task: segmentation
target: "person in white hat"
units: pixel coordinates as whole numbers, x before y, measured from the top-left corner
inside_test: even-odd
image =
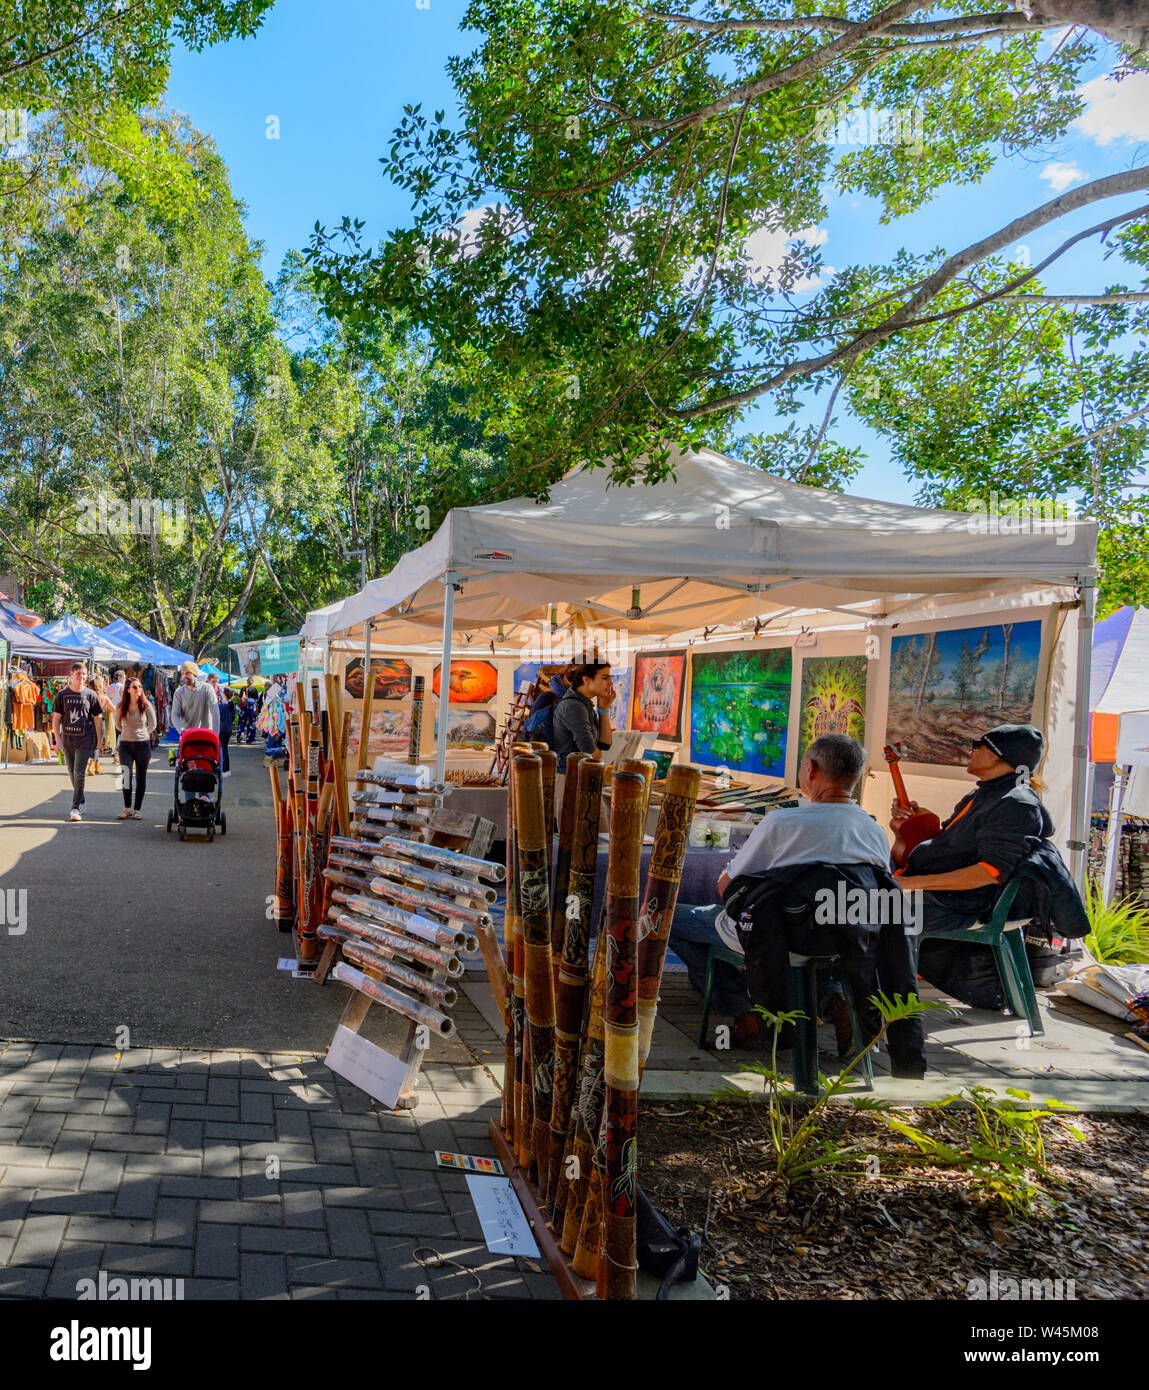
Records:
[[[171,711],[171,722],[178,732],[182,734],[187,728],[207,728],[218,734],[219,726],[218,701],[210,686],[196,683],[201,673],[195,663],[188,661],[181,668],[181,683],[174,696]]]

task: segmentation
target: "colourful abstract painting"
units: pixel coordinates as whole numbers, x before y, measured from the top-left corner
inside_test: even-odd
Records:
[[[972,742],[987,730],[1005,723],[1031,722],[1041,648],[1041,622],[1033,621],[988,625],[895,637],[892,642],[887,742],[900,744],[904,760],[961,767],[967,761]]]
[[[863,656],[805,658],[802,663],[798,729],[798,763],[800,767],[808,746],[814,739],[828,733],[843,733],[865,745],[865,715],[868,662]]]
[[[686,677],[686,650],[641,654],[636,655],[632,687],[630,729],[645,732],[656,732],[660,738],[681,742],[683,735],[683,718]]]
[[[690,713],[692,763],[776,777],[784,777],[792,666],[791,650],[785,649],[727,651],[707,654],[695,652],[692,657]]]

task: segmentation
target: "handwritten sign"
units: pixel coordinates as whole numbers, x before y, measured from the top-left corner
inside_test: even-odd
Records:
[[[486,1246],[494,1253],[538,1258],[539,1252],[528,1222],[509,1178],[488,1177],[467,1173],[466,1181],[480,1221]]]
[[[407,1070],[407,1064],[340,1024],[337,1028],[325,1060],[328,1067],[389,1108],[395,1108]]]

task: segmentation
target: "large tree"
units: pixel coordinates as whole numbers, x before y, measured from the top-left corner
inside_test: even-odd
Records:
[[[868,195],[889,222],[923,207],[949,185],[976,185],[1002,154],[1048,149],[1081,111],[1081,76],[1104,50],[1127,72],[1140,63],[1147,6],[1057,2],[1001,12],[900,0],[894,4],[764,0],[699,4],[680,14],[627,0],[474,0],[463,21],[482,36],[473,54],[451,62],[461,120],[409,106],[383,164],[389,176],[413,195],[413,221],[372,250],[356,220],[317,234],[310,252],[328,302],[345,315],[396,307],[429,331],[444,352],[479,363],[473,384],[514,429],[513,485],[543,490],[576,458],[610,462],[616,481],[664,474],[663,441],[733,443],[741,413],[766,399],[785,417],[811,392],[830,408],[843,387],[853,390],[887,344],[927,341],[940,318],[984,323],[1004,306],[1028,315],[1091,306],[1111,339],[1119,316],[1149,299],[1144,279],[1052,298],[1039,277],[1073,249],[1145,225],[1149,166],[1083,182],[1036,207],[986,208],[984,234],[967,247],[908,249],[880,266],[824,271],[816,244],[796,238],[770,268],[755,263],[762,236],[809,227],[826,217],[829,191]],[[813,481],[840,482],[858,460],[814,427],[757,441],[763,460]],[[1010,264],[1009,248],[1078,214],[1040,265]]]
[[[91,160],[116,173],[125,187],[146,189],[152,200],[187,197],[186,167],[138,114],[162,96],[167,83],[172,45],[177,39],[193,50],[254,33],[274,0],[0,0],[0,241],[16,233],[35,207],[35,194],[49,188],[66,194]],[[43,121],[51,121],[55,138],[32,145],[27,136]]]
[[[390,314],[362,319],[350,325],[324,315],[301,255],[293,252],[286,258],[276,285],[275,309],[279,331],[289,355],[293,469],[291,486],[264,542],[264,581],[276,591],[285,617],[299,623],[308,609],[336,599],[360,582],[360,557],[369,576],[386,573],[405,552],[426,541],[449,508],[484,500],[501,482],[504,441],[486,430],[487,421],[473,413],[457,374],[445,371],[426,336]]]
[[[286,351],[277,337],[271,299],[221,160],[207,141],[179,118],[145,119],[144,132],[190,170],[198,191],[188,207],[157,206],[93,166],[71,201],[53,206],[40,230],[26,238],[0,272],[0,534],[5,564],[31,579],[39,601],[78,608],[96,617],[124,615],[178,648],[201,650],[230,630],[254,591],[264,538],[276,523],[291,465],[290,400],[275,384],[290,379]]]

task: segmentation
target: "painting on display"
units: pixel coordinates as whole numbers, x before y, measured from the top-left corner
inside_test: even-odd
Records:
[[[522,691],[525,685],[529,685],[535,683],[540,679],[539,674],[542,667],[539,662],[526,662],[518,665],[515,669],[513,679],[513,688],[515,693]]]
[[[887,742],[901,744],[902,757],[909,761],[956,766],[966,764],[972,742],[998,724],[1031,722],[1041,646],[1041,622],[1005,623],[895,637],[892,642]]]
[[[410,696],[412,683],[412,671],[409,662],[399,659],[382,660],[373,658],[371,663],[374,677],[374,700],[400,700]],[[344,675],[344,688],[349,698],[361,700],[364,694],[363,657],[347,660]]]
[[[496,722],[494,714],[487,709],[463,710],[447,710],[447,745],[449,749],[485,751],[493,746],[496,733]]]
[[[368,750],[371,755],[406,756],[411,728],[411,714],[409,709],[381,709],[373,704]],[[358,750],[362,727],[362,707],[351,710],[351,727],[349,749]]]
[[[498,688],[498,670],[492,662],[480,660],[452,660],[450,669],[449,692],[449,704],[485,704],[494,699]],[[433,692],[437,697],[440,693],[441,673],[441,663],[437,663],[434,668],[432,686]]]
[[[784,777],[792,666],[790,648],[693,654],[690,710],[691,762],[775,777]]]
[[[862,656],[806,658],[802,661],[799,709],[797,763],[799,767],[810,743],[825,734],[841,733],[865,745],[865,714],[868,660]]]
[[[612,729],[621,730],[628,727],[632,678],[632,672],[628,669],[612,669],[612,678],[615,694],[609,711],[609,715]]]
[[[683,713],[686,676],[686,650],[653,653],[641,653],[636,656],[631,691],[631,706],[630,729],[642,732],[654,732],[661,738],[681,742],[683,735]]]

